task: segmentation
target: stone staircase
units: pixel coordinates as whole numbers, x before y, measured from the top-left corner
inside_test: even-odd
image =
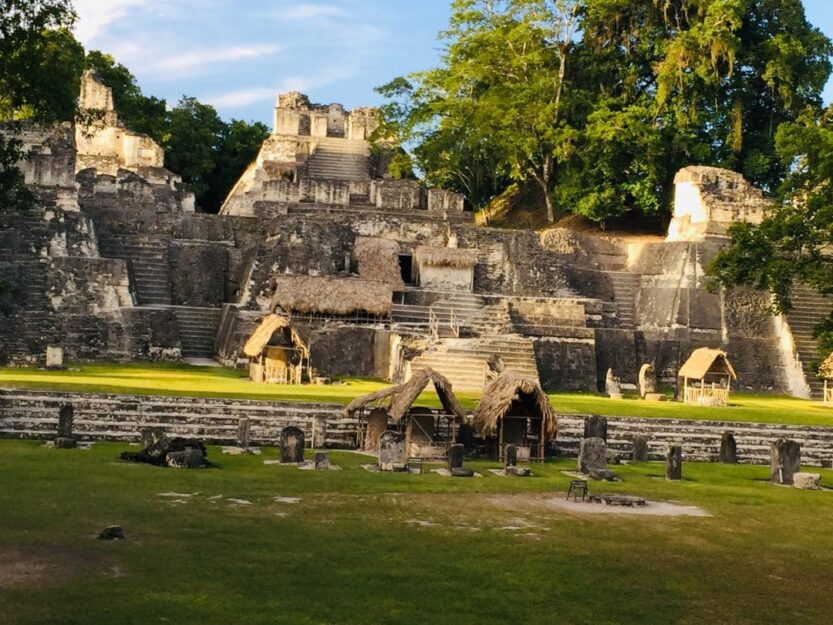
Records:
[[[539,379],[532,340],[518,335],[504,335],[465,339],[442,339],[429,349],[411,362],[411,373],[427,368],[431,368],[447,377],[456,391],[481,392],[486,382],[487,360],[493,355],[500,356],[507,369],[537,380]]]
[[[789,325],[791,330],[796,348],[805,373],[805,378],[811,389],[812,397],[820,400],[822,396],[823,383],[816,375],[814,368],[819,361],[827,356],[818,352],[818,342],[813,336],[814,328],[833,311],[833,299],[823,297],[811,288],[798,284],[793,291],[793,308],[786,316]]]
[[[167,244],[161,240],[153,237],[137,236],[125,236],[121,237],[101,236],[99,243],[102,256],[127,260],[131,265],[133,283],[137,304],[141,306],[148,305],[168,305],[172,304],[171,289],[171,274],[168,259]]]
[[[606,272],[612,286],[614,301],[620,329],[635,329],[635,305],[636,297],[640,287],[640,275],[628,272]]]
[[[714,462],[718,460],[722,434],[726,432],[732,432],[737,443],[739,463],[769,465],[771,444],[781,436],[801,443],[801,460],[803,465],[830,467],[833,460],[833,428],[772,424],[622,417],[608,417],[608,460],[615,462],[632,459],[633,439],[637,435],[646,437],[648,441],[648,459],[654,461],[663,461],[670,445],[681,445],[685,462]],[[584,415],[559,415],[559,427],[557,440],[558,454],[562,456],[576,456],[584,431]]]
[[[182,356],[186,358],[213,358],[215,354],[215,341],[219,326],[222,312],[221,308],[203,308],[176,306],[172,308],[176,317],[182,348]]]
[[[458,337],[452,326],[458,326],[460,336],[472,335],[471,323],[485,307],[486,301],[484,297],[469,293],[451,293],[441,296],[435,303],[429,306],[406,304],[392,304],[392,321],[401,328],[425,333],[429,330],[432,311],[438,323],[438,331],[441,338]]]
[[[311,178],[338,180],[352,180],[359,181],[369,179],[369,172],[368,147],[366,142],[337,138],[319,138],[313,153],[306,162],[306,174]],[[362,198],[356,198],[358,203]]]

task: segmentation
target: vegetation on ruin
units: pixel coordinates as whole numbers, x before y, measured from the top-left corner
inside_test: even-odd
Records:
[[[371,474],[359,467],[368,460],[359,454],[331,453],[331,459],[343,469],[324,473],[262,463],[278,456],[272,448],[260,456],[227,456],[210,447],[208,456],[219,468],[187,471],[124,463],[117,459],[127,444],[96,444],[91,450],[54,450],[34,442],[0,441],[0,622],[18,625],[53,623],[140,624],[167,622],[231,623],[446,624],[565,623],[784,623],[824,623],[833,609],[829,587],[833,534],[829,518],[832,493],[800,491],[767,484],[769,467],[684,463],[682,482],[667,482],[659,462],[614,467],[623,482],[591,486],[592,492],[618,492],[701,507],[710,517],[658,517],[576,514],[546,507],[546,498],[565,493],[574,459],[533,467],[536,478],[500,478],[487,471],[497,463],[470,463],[485,477],[466,480],[435,475]],[[126,541],[95,541],[96,533],[112,523],[124,527]],[[823,483],[833,483],[833,471],[821,470]]]
[[[778,152],[783,162],[792,167],[780,190],[777,200],[761,224],[735,223],[731,229],[732,242],[712,263],[710,271],[715,287],[745,285],[769,292],[773,295],[773,308],[778,313],[791,311],[793,288],[798,283],[804,284],[826,295],[833,295],[833,173],[833,106],[819,116],[809,111],[796,123],[782,125],[777,132]],[[821,358],[833,352],[833,313],[816,330]]]
[[[0,388],[27,388],[32,390],[148,395],[160,395],[335,403],[345,405],[357,397],[384,388],[390,384],[378,380],[356,379],[342,379],[331,385],[277,385],[250,382],[245,371],[219,367],[202,367],[178,363],[134,364],[97,363],[74,366],[65,371],[49,371],[33,368],[0,368]],[[703,408],[675,402],[645,402],[633,396],[622,400],[612,400],[600,394],[586,393],[552,392],[548,394],[555,410],[561,413],[592,414],[654,418],[669,418],[833,426],[833,410],[815,402],[780,396],[733,393],[730,407],[723,408]],[[478,395],[461,392],[458,396],[464,408],[471,410],[477,405]],[[429,391],[422,396],[419,403],[432,407],[440,407],[436,395]]]
[[[831,41],[806,20],[801,0],[734,1],[714,0],[558,0],[455,0],[449,29],[441,35],[446,50],[437,68],[393,81],[379,90],[389,99],[382,112],[389,129],[415,145],[412,156],[430,183],[463,190],[475,206],[485,205],[513,181],[546,181],[548,209],[578,214],[602,222],[623,215],[657,215],[668,209],[674,174],[685,165],[713,165],[736,170],[767,191],[775,191],[787,172],[787,165],[776,155],[775,138],[779,125],[796,121],[806,111],[820,111],[821,91],[830,73]]]

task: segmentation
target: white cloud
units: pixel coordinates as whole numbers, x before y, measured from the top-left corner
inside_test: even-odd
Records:
[[[237,46],[222,48],[194,50],[171,54],[167,57],[153,64],[153,68],[161,72],[172,74],[178,74],[198,70],[213,64],[248,59],[255,59],[275,55],[282,50],[282,46],[270,44],[263,45]]]
[[[277,14],[280,18],[288,20],[295,20],[310,19],[322,17],[340,17],[345,15],[344,9],[336,5],[330,4],[322,4],[302,3],[284,10]]]
[[[100,34],[109,25],[120,20],[128,15],[133,8],[139,7],[150,4],[151,0],[74,0],[73,4],[79,16],[76,28],[76,37],[86,46]]]

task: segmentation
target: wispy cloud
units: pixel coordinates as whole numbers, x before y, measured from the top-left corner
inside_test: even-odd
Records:
[[[126,17],[132,9],[150,4],[152,0],[74,0],[73,4],[79,16],[76,28],[76,36],[86,46],[104,31],[105,27]]]
[[[322,4],[302,3],[281,11],[278,15],[281,19],[291,20],[312,19],[322,17],[338,17],[345,16],[346,12],[342,7],[332,4]]]
[[[264,44],[260,45],[237,46],[209,49],[194,49],[172,54],[150,66],[161,73],[179,75],[185,72],[190,72],[202,69],[220,63],[250,59],[257,59],[272,56],[279,53],[283,46],[272,44]]]

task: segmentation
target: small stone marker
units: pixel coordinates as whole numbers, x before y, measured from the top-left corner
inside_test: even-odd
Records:
[[[648,460],[648,440],[646,436],[638,435],[633,437],[633,451],[632,460],[636,462],[644,462]]]
[[[737,444],[732,432],[723,432],[719,455],[719,462],[723,464],[738,464],[737,449]]]
[[[250,445],[250,438],[251,426],[250,421],[247,417],[243,417],[238,420],[237,441],[238,448],[248,449]]]
[[[330,470],[330,464],[328,452],[316,451],[313,456],[314,470]]]
[[[109,526],[102,530],[98,535],[98,539],[103,540],[125,540],[125,534],[123,528],[120,526],[115,525],[113,526]]]
[[[63,360],[64,362],[64,355],[62,347],[47,346],[46,351],[46,368],[52,370],[64,368]]]
[[[290,463],[295,464],[303,463],[304,458],[305,436],[302,430],[293,426],[289,426],[282,430],[280,436],[280,462],[286,464]]]
[[[607,442],[608,421],[606,417],[597,415],[592,415],[584,418],[584,438],[600,438]]]
[[[821,475],[817,473],[812,473],[798,472],[793,475],[794,480],[793,484],[794,488],[804,490],[821,490]]]
[[[201,449],[196,447],[190,447],[180,451],[173,451],[167,453],[166,460],[167,467],[178,468],[203,468],[207,466],[207,462]]]
[[[322,448],[326,446],[327,424],[327,419],[326,415],[316,415],[313,419],[314,426],[313,429],[313,439],[312,444],[313,448]]]
[[[473,471],[464,467],[464,460],[465,450],[463,444],[454,444],[449,447],[448,454],[448,469],[453,477],[471,477],[475,474]]]
[[[621,390],[621,386],[619,378],[614,375],[612,368],[609,368],[606,375],[605,390],[608,396],[612,399],[622,399],[623,396]]]
[[[607,471],[606,444],[603,438],[597,437],[583,439],[580,446],[578,458],[578,471],[589,475],[591,471],[598,470]]]
[[[504,468],[514,467],[513,468],[517,466],[518,456],[518,451],[516,446],[508,443],[505,447],[504,458]]]
[[[645,399],[650,394],[656,394],[657,388],[657,381],[656,372],[652,364],[648,363],[644,363],[640,369],[638,377],[639,389],[639,394],[641,399]]]
[[[668,480],[682,480],[682,446],[670,446],[667,456],[666,469],[666,476]]]
[[[780,438],[771,445],[771,481],[776,484],[793,484],[794,480],[794,474],[800,472],[801,456],[801,449],[800,444],[795,441],[782,438]]]
[[[74,408],[72,404],[66,404],[60,407],[59,414],[57,432],[57,436],[54,443],[56,448],[69,449],[77,447],[77,442],[73,434]]]
[[[379,468],[383,471],[402,471],[406,470],[408,457],[406,452],[405,439],[405,434],[398,432],[389,430],[382,433],[379,438]]]

